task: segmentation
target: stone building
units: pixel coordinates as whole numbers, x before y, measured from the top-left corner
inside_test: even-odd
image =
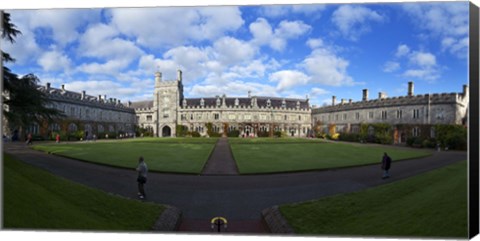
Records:
[[[207,135],[207,123],[211,123],[213,132],[223,133],[238,129],[240,135],[249,136],[255,136],[262,132],[284,131],[288,136],[305,137],[311,130],[311,111],[308,99],[290,99],[284,98],[251,96],[249,92],[248,97],[232,97],[222,96],[198,98],[185,98],[183,94],[182,72],[178,69],[177,80],[163,81],[160,71],[155,74],[154,98],[150,101],[133,102],[131,106],[135,109],[138,125],[144,128],[151,129],[155,136],[163,137],[176,136],[176,125],[182,126],[190,131],[197,131],[203,136]]]
[[[358,133],[360,129],[361,124],[386,123],[394,126],[394,143],[403,143],[410,136],[429,135],[433,138],[435,134],[433,126],[437,124],[447,124],[466,125],[469,99],[467,85],[463,85],[463,92],[459,93],[438,93],[432,94],[414,95],[414,86],[413,82],[408,82],[408,92],[406,96],[394,97],[388,98],[384,92],[378,93],[378,98],[372,99],[368,99],[368,89],[363,89],[363,96],[361,101],[353,102],[351,99],[347,101],[343,99],[338,103],[335,96],[332,97],[332,105],[318,108],[312,109],[312,117],[313,125],[318,125],[323,131],[327,132],[329,127],[334,126],[337,133]],[[426,127],[431,128],[428,133],[421,133],[426,131]]]
[[[109,133],[133,133],[135,124],[135,113],[133,109],[128,106],[130,103],[125,106],[121,102],[115,98],[109,98],[108,100],[106,95],[97,97],[89,95],[84,91],[80,93],[66,90],[64,84],[60,89],[51,87],[50,82],[43,86],[39,86],[38,89],[46,94],[51,103],[49,107],[57,109],[64,113],[67,117],[52,123],[35,123],[26,131],[36,135],[48,136],[52,132],[59,132],[72,133],[78,131],[84,131],[85,137],[89,138],[95,135],[97,136]]]

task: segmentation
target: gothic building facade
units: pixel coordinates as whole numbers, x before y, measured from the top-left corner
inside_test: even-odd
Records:
[[[140,127],[151,129],[155,136],[162,137],[176,136],[177,126],[181,126],[189,130],[198,132],[203,136],[207,136],[207,123],[211,123],[213,132],[223,134],[236,129],[241,136],[256,136],[261,132],[281,131],[295,137],[305,137],[311,130],[311,111],[308,99],[293,99],[273,97],[261,97],[248,95],[247,97],[232,97],[222,96],[199,98],[185,98],[183,94],[182,73],[179,69],[176,80],[163,81],[160,71],[155,74],[154,98],[150,101],[133,102],[131,106],[136,110],[137,122]]]

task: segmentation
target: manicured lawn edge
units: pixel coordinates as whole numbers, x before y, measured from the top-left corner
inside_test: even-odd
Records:
[[[455,238],[467,238],[468,232],[467,175],[466,161],[462,161],[420,175],[355,192],[330,196],[316,200],[282,205],[278,208],[287,226],[277,221],[273,225],[269,225],[284,231],[290,227],[298,234],[306,235],[353,236],[406,237]],[[271,215],[275,213],[275,206],[263,212]]]
[[[143,202],[133,199],[106,192],[54,175],[47,171],[37,167],[32,166],[17,159],[11,155],[3,153],[3,210],[3,228],[13,230],[63,230],[132,231],[146,231],[157,230],[154,225],[158,220],[165,221],[166,212],[170,207],[149,202]],[[168,223],[160,223],[164,228],[172,225]]]

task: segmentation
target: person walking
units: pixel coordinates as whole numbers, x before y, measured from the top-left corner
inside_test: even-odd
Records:
[[[136,169],[136,170],[138,173],[137,181],[138,183],[138,195],[140,199],[144,199],[146,196],[144,188],[144,185],[147,181],[147,176],[148,168],[145,162],[144,163],[144,159],[141,155],[139,158],[138,165]]]
[[[56,143],[59,143],[60,141],[60,135],[58,134],[56,134],[55,140],[56,138]]]
[[[390,177],[389,170],[391,166],[391,159],[386,152],[385,152],[382,159],[382,165],[381,167],[384,172],[382,178],[383,179],[389,178]]]

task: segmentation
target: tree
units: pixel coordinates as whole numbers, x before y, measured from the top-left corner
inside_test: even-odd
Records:
[[[3,105],[3,114],[7,121],[10,128],[21,131],[33,123],[49,122],[58,118],[65,117],[62,111],[47,107],[50,102],[46,95],[37,89],[39,80],[34,74],[30,73],[21,77],[14,73],[8,68],[3,66],[2,78],[3,80],[3,91],[2,95]],[[10,14],[1,10],[2,24],[3,25],[1,38],[15,44],[15,38],[21,33],[10,20]],[[6,63],[16,61],[9,54],[2,51],[2,61]]]

